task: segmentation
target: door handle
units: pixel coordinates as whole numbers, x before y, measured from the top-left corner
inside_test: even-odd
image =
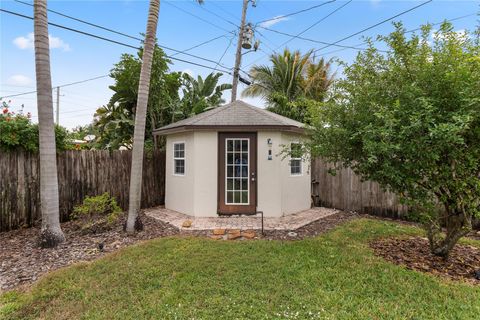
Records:
[[[251,180],[253,182],[255,182],[256,181],[254,177],[252,177]]]

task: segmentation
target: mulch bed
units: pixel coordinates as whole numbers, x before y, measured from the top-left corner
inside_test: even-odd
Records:
[[[78,230],[73,222],[62,223],[62,228],[67,240],[54,249],[41,249],[38,245],[39,228],[20,229],[0,234],[0,290],[10,290],[23,285],[32,283],[47,272],[81,261],[88,261],[103,256],[108,253],[144,240],[177,234],[179,230],[170,225],[148,217],[142,214],[142,221],[144,225],[144,231],[132,236],[128,236],[123,231],[124,218],[119,221],[115,227],[110,230],[97,234],[84,234]],[[103,243],[103,250],[99,250],[99,243]]]
[[[480,280],[475,279],[474,271],[480,269],[480,249],[469,245],[456,245],[451,252],[448,260],[446,261],[441,258],[430,253],[428,240],[420,237],[412,237],[410,238],[392,238],[380,239],[370,243],[371,248],[374,250],[375,254],[382,257],[386,260],[398,265],[402,265],[409,269],[428,273],[453,280],[463,280],[473,284],[480,285]]]

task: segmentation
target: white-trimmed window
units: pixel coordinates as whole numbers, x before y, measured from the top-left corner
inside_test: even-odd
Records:
[[[185,143],[183,142],[177,142],[173,143],[173,162],[174,174],[177,175],[185,175]]]
[[[290,150],[290,174],[293,175],[302,175],[302,148],[301,144],[297,143],[291,143]]]

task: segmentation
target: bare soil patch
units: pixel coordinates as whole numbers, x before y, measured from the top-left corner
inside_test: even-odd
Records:
[[[370,243],[371,248],[374,250],[375,254],[382,257],[386,260],[395,264],[404,266],[409,269],[434,274],[434,275],[453,280],[463,280],[473,284],[480,285],[480,280],[475,279],[475,270],[480,270],[480,249],[469,245],[461,245],[457,244],[452,251],[447,261],[430,253],[428,240],[420,237],[411,237],[409,238],[389,238],[376,240]]]

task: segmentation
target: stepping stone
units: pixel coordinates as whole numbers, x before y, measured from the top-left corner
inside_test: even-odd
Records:
[[[242,235],[239,229],[235,229],[233,230],[229,230],[228,233],[227,239],[230,240],[232,240],[240,238]]]
[[[192,220],[186,220],[182,223],[182,227],[185,228],[190,228],[192,225]]]
[[[253,231],[244,231],[243,233],[242,231],[242,236],[247,239],[252,239],[256,237],[256,233]]]
[[[226,232],[226,230],[224,229],[214,229],[213,231],[213,235],[224,235]]]

